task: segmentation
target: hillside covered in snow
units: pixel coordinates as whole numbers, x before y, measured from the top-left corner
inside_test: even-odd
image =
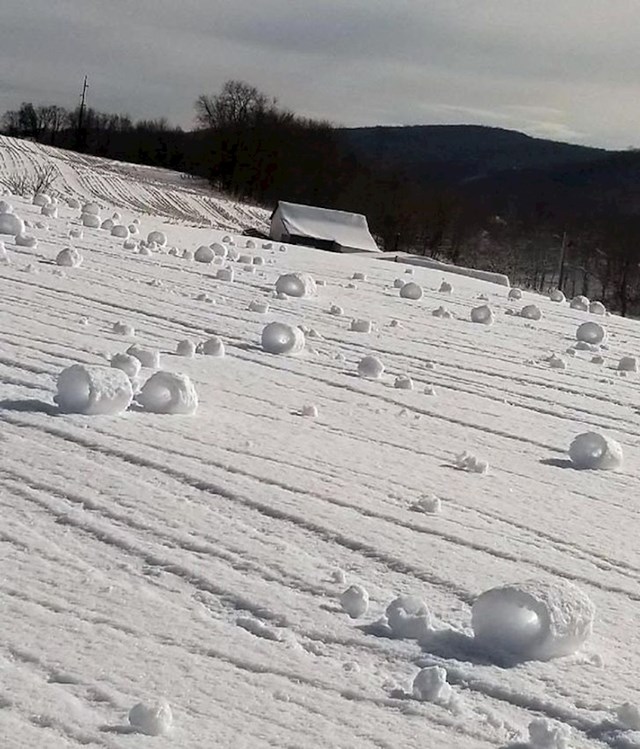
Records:
[[[640,326],[581,300],[549,299],[475,279],[373,257],[348,256],[250,239],[237,233],[245,226],[265,227],[267,212],[212,196],[174,173],[119,164],[1,137],[0,178],[52,164],[60,173],[47,196],[2,194],[0,206],[0,481],[0,745],[9,749],[130,748],[338,749],[640,747],[638,604],[640,597],[640,556],[637,539],[640,438],[637,362]]]

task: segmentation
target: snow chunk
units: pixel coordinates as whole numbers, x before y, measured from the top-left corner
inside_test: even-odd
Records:
[[[534,304],[530,304],[532,305],[527,305],[520,310],[520,316],[526,319],[537,320],[535,321],[542,319],[542,313],[539,307]]]
[[[136,358],[128,354],[122,353],[117,353],[110,358],[110,367],[121,370],[128,376],[130,380],[134,380],[139,375],[141,367],[140,361]]]
[[[414,680],[412,689],[414,698],[420,701],[430,702],[442,705],[447,705],[451,701],[452,695],[452,690],[447,681],[447,672],[445,668],[438,666],[430,666],[421,670],[416,676]]]
[[[282,293],[292,297],[300,297],[315,296],[317,293],[317,287],[315,281],[311,275],[307,273],[296,272],[280,276],[277,280],[275,287],[277,293]]]
[[[0,213],[0,234],[6,234],[15,236],[24,232],[25,226],[23,220],[11,213]]]
[[[340,568],[336,568],[338,569],[333,570],[330,577],[332,581],[338,584],[346,584],[346,573]]]
[[[529,749],[569,749],[569,744],[571,736],[571,731],[570,726],[553,722],[543,718],[539,718],[530,722],[528,727],[529,737]]]
[[[553,354],[547,359],[548,365],[552,368],[564,370],[567,368],[567,361],[561,357]]]
[[[591,362],[595,364],[600,364],[598,365],[604,364],[605,359],[604,358],[604,357],[600,355],[596,355],[591,358]]]
[[[250,239],[248,239],[245,244],[245,247],[249,249],[253,249],[256,248],[256,244],[254,240]]]
[[[83,255],[76,249],[67,247],[60,251],[56,257],[56,264],[60,266],[69,267],[77,267],[81,265],[83,261]]]
[[[472,607],[472,625],[476,642],[490,652],[506,653],[526,660],[530,659],[545,660],[571,654],[577,651],[591,635],[595,611],[592,601],[578,588],[568,581],[551,581],[532,580],[519,584],[506,585],[490,589],[479,596]]]
[[[453,315],[446,307],[441,306],[431,312],[432,316],[444,319],[451,319]]]
[[[351,586],[342,593],[340,597],[340,602],[343,609],[351,618],[357,618],[363,615],[367,612],[369,604],[369,595],[367,590],[361,586],[356,584]]]
[[[198,247],[194,254],[194,261],[202,263],[212,263],[216,255],[211,248],[203,245],[203,246]]]
[[[455,464],[457,468],[469,472],[483,474],[488,473],[489,467],[488,462],[477,458],[477,457],[465,451],[455,457]]]
[[[606,308],[604,304],[598,301],[590,302],[589,308],[589,312],[592,314],[603,316],[606,314]]]
[[[88,366],[76,364],[67,368],[60,373],[57,379],[57,395],[53,398],[63,413],[80,413],[88,415],[107,414],[117,414],[127,409],[131,402],[133,395],[132,387],[129,379],[125,373],[119,369],[95,366]]]
[[[225,348],[222,339],[217,336],[213,336],[200,344],[199,351],[206,355],[221,358],[225,356]]]
[[[255,312],[261,314],[267,314],[269,311],[269,305],[267,302],[259,300],[252,300],[248,306],[249,311]]]
[[[368,320],[358,319],[353,319],[350,325],[350,329],[352,332],[367,333],[371,333],[373,325],[372,321]]]
[[[570,308],[582,311],[589,311],[590,302],[587,297],[582,295],[578,295],[571,300],[570,304]]]
[[[307,404],[302,407],[301,411],[301,415],[306,417],[317,418],[319,414],[318,407],[314,404]]]
[[[439,292],[442,293],[449,293],[449,294],[453,292],[453,286],[449,282],[443,281],[442,282],[439,288]]]
[[[584,469],[615,470],[622,466],[623,454],[621,445],[615,440],[595,432],[587,432],[579,435],[573,440],[569,448],[569,457],[576,468]]]
[[[413,390],[414,386],[413,381],[409,375],[403,374],[395,378],[394,384],[394,388],[398,389]]]
[[[143,347],[137,344],[133,344],[127,349],[126,353],[138,359],[143,367],[154,369],[158,369],[160,365],[160,355],[157,350]]]
[[[169,704],[163,701],[159,703],[150,706],[143,703],[139,703],[133,706],[130,711],[128,716],[129,724],[141,733],[151,736],[158,736],[165,735],[171,731],[173,724],[173,716]]]
[[[80,208],[80,204],[78,200],[75,198],[70,198],[68,199],[67,200],[67,204],[69,208],[76,210]]]
[[[146,381],[136,399],[138,404],[146,411],[162,414],[193,414],[197,410],[198,400],[196,391],[188,375],[164,371],[159,371],[154,374]]]
[[[495,316],[492,308],[488,305],[482,305],[471,310],[471,322],[488,325],[492,325],[495,319]]]
[[[420,639],[428,635],[431,630],[431,618],[426,603],[417,596],[407,595],[402,595],[394,599],[388,606],[385,613],[388,625],[395,638],[402,639]]]
[[[188,358],[194,358],[196,351],[196,346],[194,342],[188,339],[183,340],[179,341],[176,347],[176,355]]]
[[[638,358],[631,356],[623,356],[619,361],[617,369],[618,371],[633,372],[638,372]]]
[[[10,263],[9,259],[4,242],[0,241],[0,264],[4,264],[5,265]]]
[[[401,289],[405,284],[406,283],[404,279],[400,278],[396,278],[393,284],[394,288],[396,288]]]
[[[424,495],[411,506],[412,511],[427,513],[425,514],[439,514],[442,508],[442,504],[440,498],[434,495]]]
[[[365,281],[367,280],[367,277],[365,273],[361,272],[354,272],[351,277],[352,280]]]
[[[163,231],[151,231],[147,237],[147,242],[149,243],[153,242],[159,246],[164,247],[167,242],[167,238]]]
[[[83,238],[83,230],[79,228],[72,228],[69,232],[69,236],[70,238],[81,239]]]
[[[305,337],[303,332],[300,328],[291,326],[287,324],[278,322],[272,322],[263,329],[261,337],[261,344],[264,351],[274,354],[296,354],[301,352],[305,346]]]
[[[233,268],[222,268],[217,271],[216,275],[216,279],[228,282],[234,282],[234,272]]]
[[[640,710],[637,704],[626,702],[616,708],[615,712],[618,719],[627,730],[640,731]]]
[[[605,328],[600,324],[593,322],[585,322],[578,327],[576,331],[576,339],[579,341],[583,341],[592,344],[600,344],[606,339],[607,333]]]
[[[508,295],[508,299],[513,300],[520,300],[522,297],[522,290],[516,287],[512,287],[514,288],[511,288]]]
[[[111,236],[125,239],[129,237],[129,230],[127,226],[120,224],[115,224],[111,230]]]
[[[360,377],[372,379],[379,379],[384,372],[384,366],[382,362],[379,358],[370,355],[361,359],[358,365],[358,373]]]
[[[419,300],[423,296],[423,292],[422,287],[414,282],[410,282],[403,285],[400,290],[400,297],[403,298],[413,300]]]
[[[15,235],[14,241],[16,245],[29,248],[35,248],[37,245],[37,238],[31,235],[22,232]]]
[[[100,228],[101,222],[100,216],[95,214],[89,213],[82,213],[81,219],[83,226],[90,228]]]
[[[113,324],[112,328],[112,332],[115,334],[124,336],[131,337],[135,335],[135,329],[129,324],[118,321]]]

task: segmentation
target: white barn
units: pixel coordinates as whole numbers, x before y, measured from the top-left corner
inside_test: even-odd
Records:
[[[369,230],[366,217],[363,215],[280,201],[271,216],[270,237],[277,241],[314,247],[336,252],[381,252]]]

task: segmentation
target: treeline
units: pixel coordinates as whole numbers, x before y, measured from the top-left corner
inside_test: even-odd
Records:
[[[560,191],[541,200],[536,192],[521,197],[507,190],[505,195],[477,184],[453,186],[427,180],[419,183],[400,172],[365,163],[351,152],[340,132],[328,122],[300,117],[249,84],[231,79],[216,94],[199,96],[195,104],[195,129],[189,132],[170,125],[165,119],[133,121],[128,115],[106,114],[88,108],[82,111],[25,103],[17,110],[4,113],[1,123],[3,133],[110,158],[171,168],[207,179],[213,187],[235,197],[273,208],[279,199],[363,213],[380,244],[386,251],[410,251],[453,262],[509,274],[513,283],[543,291],[560,284],[569,295],[580,293],[600,299],[623,314],[640,313],[640,216],[621,210],[614,200],[596,210]]]

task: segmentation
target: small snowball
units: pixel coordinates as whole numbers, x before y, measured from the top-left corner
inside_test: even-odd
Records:
[[[179,255],[179,250],[177,247],[173,246],[168,249],[167,255],[171,256],[176,257]]]
[[[138,226],[134,223],[130,224],[129,224],[127,228],[128,228],[130,234],[133,235],[138,235],[139,231]]]
[[[100,205],[94,202],[90,202],[85,204],[82,208],[82,214],[93,215],[98,216],[100,213]]]
[[[114,334],[121,335],[129,337],[133,337],[135,334],[135,329],[130,324],[117,321],[112,325],[112,331]]]
[[[238,253],[236,249],[232,246],[229,246],[227,252],[227,259],[230,261],[236,261],[238,258]]]
[[[432,702],[437,704],[446,705],[451,701],[452,693],[451,687],[447,681],[447,672],[445,668],[437,666],[430,666],[421,670],[416,676],[414,680],[412,689],[414,698],[419,701]]]
[[[167,242],[167,238],[163,231],[151,231],[147,237],[147,242],[149,243],[153,242],[161,247],[165,246]]]
[[[112,214],[112,219],[115,221],[120,222],[121,220],[121,214],[117,211]]]
[[[508,299],[513,300],[520,300],[522,297],[522,290],[516,287],[512,287],[514,288],[511,288],[508,295]]]
[[[413,300],[419,300],[423,295],[423,291],[421,286],[413,282],[410,282],[403,285],[400,290],[400,297],[403,298]]]
[[[138,403],[143,409],[154,413],[165,414],[184,414],[189,415],[196,412],[198,404],[198,396],[190,379],[187,375],[164,371],[159,371],[154,374],[146,381],[136,399]]]
[[[451,312],[443,306],[441,306],[431,312],[432,316],[444,319],[451,319],[453,316]]]
[[[426,495],[423,496],[411,506],[411,509],[417,512],[422,512],[428,514],[440,514],[442,506],[441,499],[434,495]]]
[[[598,355],[591,357],[591,363],[597,364],[600,365],[604,364],[605,360],[603,356],[599,355]]]
[[[539,307],[534,304],[530,304],[532,305],[527,305],[520,310],[520,316],[526,319],[537,320],[535,321],[542,319],[542,313]]]
[[[102,223],[100,227],[101,229],[111,231],[114,225],[114,221],[111,219],[105,219]]]
[[[194,254],[194,261],[202,263],[212,263],[214,259],[215,254],[211,248],[203,245],[196,250]]]
[[[176,347],[176,355],[188,358],[194,358],[196,351],[196,346],[194,342],[188,339],[183,340],[179,341]]]
[[[140,361],[136,358],[130,355],[122,353],[117,353],[112,356],[110,360],[110,366],[121,370],[131,379],[135,379],[138,375],[140,373],[141,365]]]
[[[640,731],[640,710],[637,704],[626,702],[616,708],[615,712],[618,719],[627,730]]]
[[[72,228],[69,232],[70,239],[71,238],[78,239],[82,239],[83,237],[83,233],[82,229],[78,228]]]
[[[274,354],[296,354],[302,351],[305,346],[305,337],[303,332],[300,328],[291,326],[287,324],[278,322],[272,322],[263,329],[261,337],[261,344],[264,351]]]
[[[124,239],[128,238],[129,234],[129,230],[127,226],[120,224],[115,224],[111,230],[111,236]]]
[[[267,314],[269,311],[269,305],[267,302],[258,300],[252,300],[249,305],[248,310],[254,312],[261,314]]]
[[[617,441],[595,432],[587,432],[579,435],[573,440],[569,448],[569,457],[576,468],[583,469],[615,470],[622,466],[623,458],[622,446]]]
[[[25,226],[23,220],[11,213],[0,213],[0,234],[6,234],[15,236],[24,232]]]
[[[412,268],[408,268],[406,269],[405,270],[405,274],[408,274],[413,275],[414,271]]]
[[[606,313],[606,308],[604,304],[598,301],[590,302],[589,308],[589,312],[592,314],[604,316]]]
[[[104,367],[81,365],[77,364],[67,368],[60,373],[57,379],[57,393],[54,399],[63,413],[79,413],[88,415],[109,414],[116,414],[126,410],[130,404],[133,396],[131,384],[126,374],[119,369]]]
[[[449,283],[443,280],[439,288],[439,292],[442,293],[449,293],[449,294],[453,292],[453,286]]]
[[[44,193],[36,193],[33,198],[32,202],[34,206],[35,205],[40,207],[48,205],[51,203],[51,197]]]
[[[314,404],[307,404],[302,407],[301,414],[306,417],[317,418],[319,414],[318,407]]]
[[[200,350],[204,355],[221,358],[225,356],[225,348],[222,339],[217,336],[211,336],[210,338],[200,344]]]
[[[589,311],[590,301],[586,296],[580,295],[573,298],[570,303],[570,308],[583,311]]]
[[[74,198],[70,198],[68,199],[67,200],[67,204],[69,208],[76,210],[80,208],[80,204],[78,200]]]
[[[130,239],[126,239],[123,243],[123,249],[127,250],[131,250],[135,249],[137,245],[135,240],[128,238]]]
[[[396,288],[400,289],[404,286],[406,282],[404,279],[400,278],[396,278],[393,284],[394,288]]]
[[[399,375],[394,382],[394,388],[399,389],[409,390],[413,390],[414,386],[413,381],[410,376],[406,375]]]
[[[455,457],[455,465],[460,469],[468,472],[484,474],[488,473],[489,467],[488,462],[477,458],[477,457],[465,451]]]
[[[158,369],[160,365],[160,353],[156,350],[143,347],[137,344],[134,344],[128,348],[126,353],[138,359],[143,367],[154,369]]]
[[[50,204],[48,205],[42,206],[41,211],[41,215],[50,218],[58,218],[58,206],[55,204]]]
[[[546,360],[551,368],[564,370],[567,368],[567,364],[566,360],[559,356],[553,354]]]
[[[14,239],[15,245],[30,248],[35,248],[37,245],[37,238],[32,235],[27,234],[23,233],[18,233]]]
[[[343,569],[338,568],[333,570],[331,574],[331,580],[338,584],[346,584],[346,575]]]
[[[249,249],[254,249],[256,246],[256,244],[254,240],[250,239],[248,239],[245,244],[245,247]]]
[[[530,722],[528,727],[529,737],[529,749],[569,749],[571,736],[571,730],[568,725],[555,723],[543,718],[539,718]]]
[[[209,246],[214,255],[215,256],[223,258],[223,259],[227,257],[228,253],[228,248],[222,244],[218,243],[214,243]]]
[[[394,637],[401,639],[420,639],[428,635],[431,630],[431,618],[426,603],[418,597],[410,595],[401,595],[393,600],[387,607],[385,613],[388,625]]]
[[[358,363],[358,373],[360,377],[372,379],[379,379],[384,372],[384,366],[381,360],[374,356],[366,356]]]
[[[361,272],[354,272],[351,277],[352,280],[362,281],[366,281],[367,277],[365,273]]]
[[[492,325],[495,319],[494,313],[491,307],[487,305],[481,305],[483,306],[476,307],[471,310],[471,322],[488,325]]]
[[[332,315],[336,316],[340,316],[344,315],[344,311],[342,307],[337,305],[331,305],[329,312]]]
[[[356,319],[352,319],[350,326],[350,330],[354,332],[367,333],[371,333],[373,324],[371,320]]]
[[[83,226],[90,228],[100,228],[101,222],[100,216],[95,214],[83,212],[81,218]]]
[[[234,282],[234,272],[233,268],[222,268],[217,271],[216,276],[218,280],[229,282]]]
[[[130,711],[128,716],[129,724],[141,733],[151,736],[158,736],[165,735],[171,731],[173,724],[173,716],[169,705],[165,701],[158,704],[149,706],[143,703],[139,703],[133,706]]]
[[[549,292],[549,297],[550,301],[558,303],[564,303],[566,300],[565,294],[561,290],[557,289],[554,289]]]
[[[190,261],[194,259],[194,254],[191,250],[185,249],[182,254],[182,259],[187,260],[185,261]]]
[[[56,264],[60,266],[69,267],[77,267],[81,265],[83,261],[83,256],[76,248],[66,248],[61,250],[56,257]]]
[[[300,297],[315,296],[317,293],[317,287],[315,281],[312,276],[307,273],[291,273],[280,276],[277,281],[275,287],[277,293],[283,293],[291,297]]]
[[[593,322],[585,322],[578,327],[576,333],[576,339],[579,341],[583,341],[592,344],[599,344],[605,341],[607,334],[606,329],[600,324]]]
[[[436,394],[435,388],[431,385],[427,385],[424,390],[424,394],[430,396],[435,396]]]
[[[366,589],[359,585],[352,585],[341,594],[340,598],[340,602],[343,609],[351,618],[357,618],[363,615],[367,612],[369,604],[369,595]]]
[[[638,358],[631,356],[625,356],[620,359],[617,367],[618,371],[633,372],[638,372]]]

